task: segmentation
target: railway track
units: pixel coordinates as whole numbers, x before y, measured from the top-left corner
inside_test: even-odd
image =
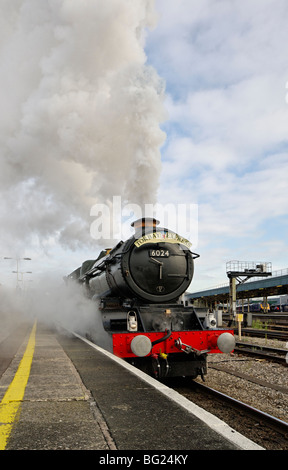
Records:
[[[270,361],[279,363],[285,366],[288,366],[288,349],[275,348],[271,347],[258,345],[251,343],[251,344],[244,342],[237,342],[235,347],[234,352],[251,356],[262,358]]]
[[[266,344],[261,346],[262,340],[257,340],[261,335],[259,334],[254,343],[252,339],[244,342],[237,340],[233,358],[227,355],[227,359],[223,356],[222,361],[210,361],[208,365],[207,383],[203,384],[196,379],[191,386],[179,383],[175,385],[176,390],[195,403],[220,418],[236,430],[268,450],[288,450],[288,438],[287,405],[288,385],[284,378],[287,373],[288,349],[274,347],[275,341],[270,341]],[[275,381],[266,371],[266,363],[270,372],[275,371]],[[283,375],[283,380],[278,380],[279,374]],[[279,413],[279,406],[283,412]]]
[[[251,406],[226,394],[197,381],[188,382],[183,379],[176,379],[170,386],[184,396],[221,419],[233,428],[261,446],[268,450],[288,450],[288,423],[280,419]]]
[[[288,444],[288,423],[277,418],[260,410],[253,407],[241,401],[231,397],[225,394],[198,382],[194,382],[193,385],[206,393],[208,393],[214,397],[221,400],[235,408],[242,411],[255,418],[255,419],[280,433],[280,434],[285,436],[285,440],[287,440],[287,446]]]
[[[227,373],[234,376],[245,380],[252,383],[275,390],[282,393],[288,394],[288,387],[283,386],[266,381],[261,378],[254,377],[246,373],[234,371],[222,365],[217,365],[213,364],[212,366],[210,363],[209,368],[210,368]]]
[[[268,329],[264,328],[259,329],[253,328],[242,328],[240,333],[244,336],[248,336],[259,337],[263,338],[264,337],[271,339],[277,339],[281,341],[288,341],[288,332],[276,329]],[[234,333],[238,335],[238,328],[234,328]]]

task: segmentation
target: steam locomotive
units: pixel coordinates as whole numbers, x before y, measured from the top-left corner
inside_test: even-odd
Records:
[[[196,308],[186,305],[181,299],[182,294],[186,291],[192,280],[194,272],[194,260],[200,256],[190,251],[191,243],[176,233],[158,226],[160,222],[153,218],[144,218],[132,223],[135,232],[128,240],[119,242],[113,249],[103,251],[96,260],[85,261],[81,266],[66,277],[66,282],[75,281],[81,284],[87,293],[97,304],[95,311],[95,326],[89,334],[91,340],[100,346],[158,379],[165,377],[188,376],[195,378],[200,374],[203,379],[207,371],[207,354],[225,352],[231,352],[234,348],[235,342],[232,330],[219,329],[207,323],[207,316],[200,315]]]

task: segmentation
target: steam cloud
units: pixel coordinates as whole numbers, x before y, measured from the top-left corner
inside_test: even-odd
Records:
[[[26,292],[16,291],[15,293],[15,288],[3,287],[1,289],[0,320],[1,324],[0,333],[0,342],[8,336],[15,329],[15,325],[25,325],[29,324],[35,320],[49,327],[57,327],[61,332],[63,328],[83,334],[92,333],[95,329],[95,320],[97,309],[97,303],[85,296],[80,285],[72,284],[65,286],[61,285],[58,280],[46,279],[45,282],[38,284],[36,289],[31,289]],[[97,329],[95,332],[95,340],[97,340]]]
[[[161,166],[160,147],[166,138],[159,125],[165,118],[163,102],[164,87],[155,70],[147,65],[144,49],[146,28],[153,28],[156,23],[154,0],[81,0],[2,0],[0,8],[0,74],[1,78],[0,119],[1,162],[0,171],[1,199],[0,203],[1,225],[0,242],[7,252],[9,246],[20,250],[28,241],[45,246],[51,238],[61,245],[71,248],[91,243],[89,228],[91,222],[90,209],[96,203],[108,203],[114,195],[120,195],[125,201],[140,204],[155,202]]]

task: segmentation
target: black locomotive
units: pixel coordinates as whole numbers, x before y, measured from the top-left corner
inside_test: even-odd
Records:
[[[198,315],[196,308],[186,306],[180,299],[191,283],[194,272],[194,259],[200,255],[190,252],[190,241],[167,229],[158,227],[159,221],[147,219],[140,219],[132,224],[136,233],[124,242],[120,241],[113,249],[101,252],[97,260],[88,260],[66,278],[67,281],[73,280],[83,285],[86,292],[97,304],[95,311],[95,328],[89,332],[89,336],[95,343],[158,378],[169,376],[204,376],[207,372],[207,353],[232,352],[235,343],[232,331],[206,327],[203,316]]]

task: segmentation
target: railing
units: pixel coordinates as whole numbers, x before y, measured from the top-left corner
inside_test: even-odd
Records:
[[[253,272],[251,273],[257,272],[262,273],[260,272],[267,273],[271,273],[272,269],[272,264],[271,262],[267,262],[259,261],[258,262],[252,261],[244,261],[232,260],[234,261],[227,262],[226,265],[226,272],[239,272],[244,273],[242,274]]]
[[[271,276],[269,276],[269,278],[273,277],[277,277],[281,276],[288,275],[288,268],[286,268],[284,269],[272,271]],[[207,291],[221,288],[225,287],[229,287],[229,281],[227,281],[224,283],[215,285],[208,288],[201,289],[201,293],[203,291]],[[259,276],[261,277],[254,277],[253,280],[249,280],[249,282],[256,282],[260,280],[263,280],[263,277]],[[195,292],[190,292],[193,293],[197,293]],[[242,274],[245,275],[245,273]]]
[[[272,272],[272,277],[276,277],[284,275],[287,275],[288,273],[288,268],[285,269],[279,270],[277,270]]]

